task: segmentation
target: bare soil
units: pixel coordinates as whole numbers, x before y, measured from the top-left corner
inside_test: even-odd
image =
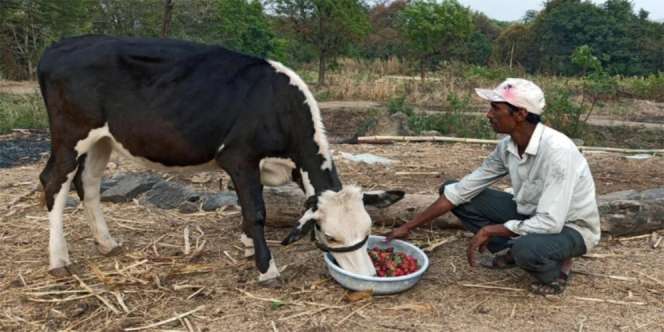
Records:
[[[266,233],[278,265],[283,268],[283,288],[267,289],[257,285],[253,261],[242,259],[238,211],[233,209],[208,213],[185,214],[143,206],[137,202],[102,205],[113,236],[123,242],[124,252],[116,257],[104,257],[95,250],[84,211],[80,207],[67,209],[65,215],[66,238],[81,281],[72,278],[56,279],[47,274],[48,223],[46,212],[35,190],[38,176],[45,162],[43,157],[37,162],[0,170],[0,331],[49,330],[113,331],[157,323],[194,310],[198,311],[148,330],[248,331],[253,330],[304,331],[486,331],[501,330],[530,331],[573,330],[664,331],[664,244],[653,250],[649,236],[632,239],[604,239],[590,255],[576,260],[570,285],[562,296],[546,297],[531,295],[527,290],[532,279],[528,274],[517,269],[499,271],[468,267],[465,256],[468,239],[462,231],[423,228],[414,232],[410,240],[422,246],[445,239],[453,239],[429,254],[432,266],[415,288],[401,294],[366,298],[354,303],[343,299],[349,294],[327,275],[321,253],[306,239],[287,247],[275,244],[287,234],[288,229],[269,228]],[[435,193],[444,179],[461,177],[479,165],[492,147],[483,145],[451,144],[335,145],[335,159],[344,182],[362,185],[366,189],[400,188],[409,193]],[[664,186],[664,158],[658,156],[647,160],[629,160],[618,154],[594,153],[586,156],[591,166],[599,194],[628,189],[640,190]],[[227,176],[220,172],[191,175],[164,175],[200,188],[218,190],[219,180],[227,181]],[[371,153],[399,161],[390,167],[352,163],[339,157],[341,151],[351,153]],[[114,156],[107,170],[108,177],[115,172],[138,170],[136,166]],[[184,255],[186,226],[193,253]],[[387,229],[375,227],[374,233],[384,233]],[[86,286],[94,290],[97,298],[86,290]]]

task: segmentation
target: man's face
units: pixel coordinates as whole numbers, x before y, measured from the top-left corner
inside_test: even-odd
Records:
[[[495,132],[505,134],[509,134],[513,131],[517,124],[516,115],[518,114],[511,112],[509,106],[505,103],[496,102],[492,102],[489,110],[486,115],[489,120],[492,127]]]

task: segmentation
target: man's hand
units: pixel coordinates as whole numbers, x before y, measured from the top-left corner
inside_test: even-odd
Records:
[[[489,241],[491,237],[484,226],[484,228],[480,229],[471,240],[467,250],[467,256],[469,264],[473,267],[477,266],[476,252],[484,252]]]
[[[518,235],[511,231],[502,224],[497,224],[495,225],[489,225],[484,227],[479,230],[471,240],[467,250],[467,256],[469,264],[474,267],[477,266],[476,253],[485,251],[490,239],[493,237],[512,237]]]
[[[396,228],[394,228],[390,233],[383,235],[386,237],[386,241],[388,242],[395,238],[397,238],[402,239],[407,237],[410,232],[410,230],[404,225],[401,226]]]

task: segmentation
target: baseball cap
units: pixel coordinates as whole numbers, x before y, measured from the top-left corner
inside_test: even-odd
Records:
[[[482,98],[491,102],[506,102],[515,106],[526,109],[528,112],[539,115],[542,113],[545,106],[545,101],[544,94],[541,88],[531,81],[518,78],[508,78],[494,89],[475,89],[476,93]]]

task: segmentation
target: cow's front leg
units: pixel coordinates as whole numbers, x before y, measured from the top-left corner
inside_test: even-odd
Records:
[[[260,273],[259,278],[259,282],[266,286],[275,287],[280,285],[278,269],[267,245],[264,235],[265,217],[266,215],[262,192],[258,162],[237,161],[235,162],[219,162],[222,166],[230,175],[235,187],[242,210],[244,239],[250,238],[253,246],[255,263]]]

